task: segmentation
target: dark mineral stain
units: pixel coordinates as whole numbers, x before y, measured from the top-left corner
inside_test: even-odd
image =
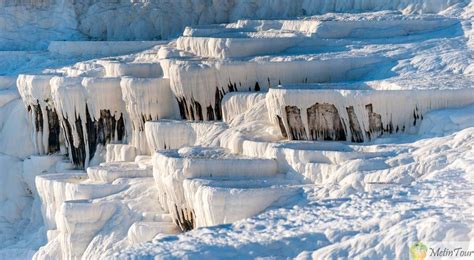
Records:
[[[307,109],[308,124],[310,132],[310,140],[333,140],[342,141],[346,140],[346,136],[337,108],[332,104],[323,103],[323,104],[317,103]]]
[[[287,117],[287,121],[290,129],[289,134],[290,141],[291,140],[308,140],[307,135],[301,117],[300,110],[298,107],[294,106],[286,106],[285,109]]]
[[[353,106],[345,107],[348,114],[349,122],[350,129],[352,134],[351,139],[352,142],[359,142],[359,143],[364,141],[364,138],[362,128],[361,128]]]

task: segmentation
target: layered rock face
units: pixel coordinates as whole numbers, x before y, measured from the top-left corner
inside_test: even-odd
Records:
[[[415,133],[427,113],[432,110],[462,106],[474,103],[474,93],[469,75],[460,75],[451,86],[448,80],[423,85],[425,74],[414,77],[408,82],[391,82],[383,77],[391,76],[399,59],[406,59],[406,53],[381,45],[381,39],[405,46],[420,38],[434,37],[447,28],[458,29],[460,25],[456,19],[435,15],[404,16],[397,13],[384,12],[380,17],[357,13],[350,19],[340,14],[289,20],[242,20],[229,24],[187,28],[181,37],[168,43],[154,42],[152,48],[135,54],[92,60],[57,69],[51,69],[40,75],[20,75],[16,86],[29,113],[35,150],[38,155],[53,154],[68,156],[76,171],[63,167],[56,167],[57,174],[40,175],[35,179],[42,205],[43,217],[48,233],[48,244],[37,253],[36,258],[56,257],[73,258],[113,257],[112,251],[166,234],[172,234],[200,227],[231,223],[282,205],[303,191],[305,185],[325,182],[344,163],[364,166],[363,161],[390,157],[387,153],[377,152],[356,143],[370,142],[380,137]],[[115,49],[110,43],[68,43],[54,42],[49,50],[57,55],[77,55],[77,50],[88,49],[95,55],[128,52],[131,45],[118,41]],[[301,1],[276,1],[298,7]],[[373,167],[388,168],[388,163],[380,162]],[[340,181],[350,189],[360,189]],[[150,42],[139,44],[138,51]],[[179,5],[184,1],[177,1],[168,5]],[[270,1],[256,4],[271,5]],[[439,75],[440,80],[450,76]],[[244,5],[237,0],[236,6]]]
[[[460,0],[453,1],[443,0],[429,6],[423,1],[404,0],[390,1],[376,1],[360,0],[327,2],[323,1],[303,1],[281,0],[273,2],[259,1],[255,2],[226,0],[217,2],[180,0],[176,1],[159,0],[119,1],[90,1],[86,2],[69,0],[5,0],[0,2],[0,17],[6,21],[0,25],[0,50],[32,50],[45,49],[50,41],[79,40],[93,39],[98,40],[147,40],[168,39],[177,35],[187,26],[234,22],[245,17],[252,17],[256,19],[287,18],[351,10],[369,10],[373,11],[388,10],[402,10],[406,13],[437,13],[456,4],[466,5],[466,1]],[[344,29],[338,27],[337,31],[344,34]]]
[[[25,105],[27,108],[33,128],[33,132],[32,135],[35,146],[36,153],[41,154],[48,154],[55,153],[60,151],[60,123],[58,115],[55,108],[51,93],[50,80],[54,75],[19,75],[17,81],[18,89]]]
[[[295,85],[288,88],[281,86],[269,91],[267,98],[268,111],[273,122],[280,127],[282,135],[291,140],[345,141],[358,142],[370,141],[382,135],[387,135],[404,132],[415,132],[417,127],[423,119],[423,115],[431,110],[467,105],[471,103],[474,93],[472,89],[441,90],[389,90],[385,91],[365,90],[333,90],[317,89],[322,86]]]
[[[117,142],[124,142],[126,137],[125,128],[125,110],[123,102],[121,98],[120,83],[120,79],[108,78],[100,79],[82,78],[55,77],[51,79],[52,91],[52,95],[56,105],[57,110],[61,116],[60,118],[65,139],[65,144],[68,148],[69,155],[74,164],[80,167],[87,167],[90,161],[94,156],[99,145],[103,146],[108,143]]]

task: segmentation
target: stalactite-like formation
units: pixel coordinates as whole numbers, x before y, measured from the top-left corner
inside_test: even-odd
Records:
[[[346,90],[297,89],[281,87],[277,89],[271,89],[267,95],[267,107],[271,118],[280,129],[283,136],[287,133],[287,139],[292,140],[322,140],[361,142],[374,140],[379,136],[408,131],[415,131],[423,117],[423,113],[434,109],[455,107],[472,103],[473,89],[443,90],[400,90],[394,91]]]
[[[17,81],[18,90],[27,109],[33,128],[32,138],[35,146],[36,154],[52,154],[60,151],[60,127],[58,115],[54,106],[54,102],[52,100],[49,80],[54,76],[50,75],[19,75]]]

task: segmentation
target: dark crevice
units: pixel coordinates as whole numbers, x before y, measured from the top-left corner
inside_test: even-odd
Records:
[[[46,109],[48,120],[49,133],[48,138],[48,153],[52,154],[60,151],[60,127],[59,118],[55,110],[54,109],[50,109],[47,107],[44,109]]]
[[[365,107],[368,114],[369,122],[369,132],[367,133],[371,140],[375,139],[383,134],[383,125],[381,115],[374,112],[373,111],[373,104],[369,104],[365,106]]]
[[[283,137],[286,138],[288,138],[288,135],[282,120],[280,116],[277,115],[277,117],[276,115],[279,126],[281,132]]]
[[[361,128],[353,106],[345,107],[348,114],[349,122],[349,126],[351,133],[351,141],[354,142],[363,142],[364,140],[363,132]]]

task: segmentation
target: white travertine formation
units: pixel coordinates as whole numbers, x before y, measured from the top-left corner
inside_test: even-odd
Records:
[[[36,177],[36,186],[42,202],[42,209],[43,217],[47,229],[57,229],[57,215],[63,202],[71,200],[84,200],[97,198],[116,193],[126,187],[122,184],[113,185],[107,184],[85,183],[84,181],[88,179],[88,176],[84,173],[62,173],[58,174],[41,175]]]
[[[230,249],[235,257],[294,257],[307,248],[303,241],[314,236],[317,250],[313,258],[350,257],[401,257],[381,251],[360,250],[362,246],[385,241],[384,227],[407,220],[405,214],[390,214],[390,206],[402,211],[419,210],[419,203],[406,203],[398,198],[413,199],[412,190],[429,205],[433,192],[418,193],[418,187],[427,187],[440,192],[446,202],[435,204],[437,219],[444,205],[461,204],[460,210],[469,211],[462,198],[456,201],[446,187],[459,187],[465,192],[463,171],[470,172],[470,129],[473,125],[472,106],[462,111],[427,114],[430,110],[474,104],[471,34],[472,6],[468,1],[439,0],[428,4],[423,0],[288,1],[141,1],[107,3],[75,4],[64,0],[85,16],[78,25],[95,39],[157,39],[187,25],[230,21],[234,23],[187,27],[183,35],[169,42],[52,42],[49,52],[1,53],[0,72],[8,76],[0,76],[0,157],[7,172],[0,194],[0,257],[4,256],[2,245],[16,241],[21,232],[4,235],[3,226],[16,232],[41,201],[48,243],[37,251],[34,259],[102,259],[121,258],[125,248],[147,248],[140,257],[155,256],[147,250],[183,257],[181,244],[192,245],[211,254],[216,252],[200,246],[215,248],[216,229],[236,236]],[[12,76],[24,71],[42,71],[43,75],[21,75],[17,82],[19,93],[29,113],[37,156],[28,157],[33,149],[24,134],[15,132],[30,128],[16,90],[9,87]],[[195,228],[239,222],[235,225],[200,230],[179,236],[166,236]],[[42,154],[67,152],[75,166],[65,162],[59,153],[50,159]],[[461,213],[455,223],[459,230],[468,224]],[[415,237],[419,230],[409,226],[403,236]],[[166,10],[175,7],[187,10],[171,17]],[[280,250],[274,255],[269,248],[294,246],[296,250]],[[417,227],[420,219],[409,214],[407,223]],[[365,12],[374,9],[396,9],[402,12]],[[378,220],[365,213],[365,209],[375,209]],[[134,15],[144,4],[148,6],[139,18]],[[363,236],[351,236],[358,230],[369,231]],[[414,142],[416,133],[422,133],[425,139]],[[72,171],[72,167],[87,168],[85,173]],[[308,13],[338,11],[312,17]],[[9,8],[23,1],[11,1],[4,8]],[[284,18],[296,14],[307,16],[296,19]],[[29,149],[17,158],[7,156]],[[123,56],[97,59],[101,56],[123,54]],[[154,13],[153,26],[149,24],[149,13]],[[424,14],[436,10],[444,10],[437,15]],[[425,206],[422,210],[430,214],[435,211]],[[104,26],[100,19],[115,21]],[[0,47],[4,45],[0,24]],[[241,17],[251,17],[257,20],[237,20]],[[16,59],[28,59],[27,66]],[[451,178],[462,184],[450,185]],[[0,8],[0,21],[6,11]],[[39,1],[46,6],[54,1]],[[332,249],[337,255],[324,254]],[[227,249],[228,241],[220,243]],[[439,237],[435,232],[426,236]],[[263,19],[277,16],[278,20]]]
[[[120,178],[135,178],[152,177],[153,175],[152,170],[146,167],[143,167],[134,162],[109,162],[103,163],[97,166],[87,167],[87,174],[90,179],[91,180],[97,183],[111,183],[116,180]]]
[[[334,89],[328,90],[311,88],[311,87],[298,86],[298,88],[287,88],[281,87],[270,90],[266,97],[270,120],[280,127],[283,135],[292,140],[344,140],[356,142],[371,140],[385,133],[389,134],[399,132],[414,132],[418,123],[423,120],[423,116],[426,112],[437,109],[463,106],[474,102],[474,88],[446,90],[341,90]]]
[[[50,81],[53,100],[61,122],[61,126],[65,134],[65,141],[69,151],[69,155],[74,164],[80,167],[87,167],[92,159],[95,155],[99,145],[103,146],[108,143],[124,142],[126,139],[126,131],[125,126],[127,121],[124,103],[123,104],[119,78],[59,77],[53,77]]]
[[[169,86],[169,80],[161,78],[136,78],[124,77],[121,81],[122,94],[131,123],[131,144],[136,146],[139,154],[150,154],[150,149],[147,143],[145,135],[145,122],[165,118],[173,119],[178,117],[177,111],[178,112],[176,100],[174,98]]]
[[[73,201],[65,201],[60,208],[57,218],[58,234],[59,245],[61,246],[62,259],[75,259],[80,258],[97,232],[101,230],[117,209],[115,205],[111,203],[91,203],[86,200],[75,200]]]
[[[219,122],[195,122],[172,120],[160,120],[158,121],[150,121],[145,124],[145,129],[146,135],[150,148],[153,152],[158,150],[167,149],[178,149],[185,146],[194,146],[205,145],[218,146],[216,137],[224,131],[228,127],[224,124]]]
[[[238,92],[240,93],[229,93],[225,95],[222,101],[222,114],[224,122],[228,123],[235,117],[245,112],[258,102],[265,99],[266,94],[262,93],[244,93]]]
[[[185,198],[188,208],[193,211],[195,222],[195,227],[204,227],[230,223],[256,215],[264,210],[275,202],[284,197],[296,195],[297,188],[289,187],[292,181],[277,178],[273,179],[244,179],[238,180],[232,179],[228,180],[192,179],[185,179],[183,183]]]
[[[180,225],[181,229],[188,230],[194,228],[194,213],[187,207],[183,185],[184,179],[197,178],[216,178],[237,179],[242,178],[251,179],[275,176],[278,172],[276,160],[240,157],[236,155],[227,154],[224,149],[196,147],[194,148],[185,147],[178,150],[160,151],[155,153],[153,157],[153,175],[159,190],[161,205],[171,213],[176,223]]]
[[[17,88],[28,111],[33,127],[32,139],[35,146],[35,152],[38,154],[46,154],[58,152],[60,149],[60,128],[58,115],[52,98],[50,81],[55,75],[30,75],[22,74],[18,76],[17,83]]]
[[[52,53],[67,56],[104,56],[121,55],[129,53],[142,51],[150,48],[157,45],[163,44],[166,42],[158,41],[115,41],[111,42],[105,41],[51,41],[48,47],[48,51]]]
[[[131,145],[123,144],[107,144],[106,149],[106,162],[129,162],[134,161],[137,155],[136,147]]]
[[[328,179],[330,179],[332,175],[340,166],[349,161],[364,161],[390,155],[385,152],[375,152],[359,147],[346,144],[339,142],[324,142],[320,141],[306,142],[292,142],[288,143],[284,142],[277,143],[248,140],[242,142],[242,154],[251,157],[255,157],[276,159],[280,171],[287,172],[293,172],[304,177],[307,181],[317,184],[323,183]]]
[[[279,83],[318,82],[332,82],[358,79],[367,73],[378,64],[387,60],[380,56],[367,56],[363,57],[336,57],[320,59],[310,59],[298,57],[276,57],[254,61],[225,61],[207,62],[183,61],[172,64],[169,69],[170,84],[174,94],[178,99],[181,117],[193,120],[222,120],[221,102],[224,95],[229,92],[242,91],[266,91],[270,87],[276,87]]]
[[[105,77],[122,77],[124,76],[140,78],[158,78],[162,76],[163,72],[160,63],[131,63],[113,60],[106,60],[104,61],[100,61],[100,64],[104,67],[105,71]]]
[[[180,37],[177,41],[177,47],[178,49],[192,53],[197,56],[221,59],[246,57],[276,53],[278,53],[296,45],[305,39],[301,38],[295,38],[293,34],[292,34],[285,37],[278,33],[278,37],[254,38],[224,38],[202,37]]]

